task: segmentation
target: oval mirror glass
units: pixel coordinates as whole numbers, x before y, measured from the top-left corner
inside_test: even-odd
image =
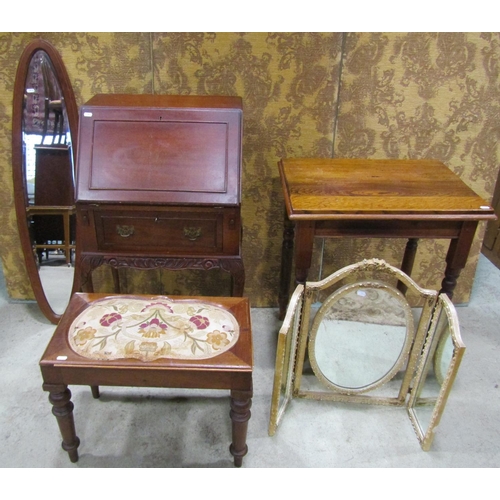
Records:
[[[365,392],[380,386],[390,380],[401,368],[407,358],[413,337],[414,323],[411,309],[403,295],[395,288],[385,283],[369,282],[365,283],[361,282],[345,286],[332,294],[323,304],[318,311],[313,322],[309,344],[309,355],[312,367],[317,378],[330,389],[347,394]]]
[[[54,47],[46,41],[36,40],[26,47],[19,62],[14,90],[12,138],[13,156],[13,176],[19,233],[27,270],[36,300],[45,316],[53,323],[57,323],[68,303],[74,282],[73,257],[75,246],[74,168],[75,142],[77,123],[77,109],[71,85],[60,56]]]

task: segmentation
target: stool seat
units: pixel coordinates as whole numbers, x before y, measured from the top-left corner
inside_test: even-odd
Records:
[[[232,423],[232,442],[230,449],[236,466],[241,466],[243,457],[247,452],[246,438],[252,395],[253,352],[249,301],[244,297],[175,297],[136,295],[116,295],[75,293],[72,298],[52,337],[40,362],[44,390],[49,392],[49,398],[63,438],[62,446],[74,463],[78,460],[79,439],[76,434],[69,385],[91,385],[94,397],[99,397],[99,386],[163,387],[169,388],[226,389],[230,391],[230,415]]]
[[[88,359],[110,360],[128,358],[136,358],[146,362],[162,358],[191,359],[205,359],[214,357],[232,348],[239,338],[239,326],[235,317],[228,311],[218,305],[199,300],[173,300],[167,297],[156,297],[113,296],[97,300],[75,318],[68,332],[70,346],[78,354]]]

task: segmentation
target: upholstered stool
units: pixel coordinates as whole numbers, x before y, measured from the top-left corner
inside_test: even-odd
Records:
[[[43,389],[48,392],[63,440],[62,447],[67,451],[72,462],[78,461],[79,439],[76,434],[73,416],[73,405],[68,385],[90,385],[94,397],[99,397],[99,386],[120,386],[174,388],[224,389],[230,390],[230,415],[232,422],[232,442],[230,449],[236,466],[240,466],[247,451],[246,438],[252,395],[252,371],[253,361],[250,313],[248,299],[239,297],[193,297],[135,296],[76,293],[72,298],[40,362],[43,380]]]

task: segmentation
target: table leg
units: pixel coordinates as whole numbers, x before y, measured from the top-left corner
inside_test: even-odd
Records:
[[[470,250],[478,224],[478,221],[467,221],[462,223],[462,228],[458,237],[451,240],[446,259],[446,265],[445,276],[442,282],[442,287],[439,293],[446,293],[450,299],[453,297],[453,292],[456,286],[457,280],[462,270],[466,265]]]
[[[312,259],[315,225],[314,221],[300,221],[295,224],[295,237],[291,236],[292,245],[294,239],[295,274],[295,284],[306,282],[311,265]],[[287,272],[282,262],[282,280],[280,294],[280,319],[283,319],[286,313],[286,308],[289,298],[289,287],[291,271]],[[284,264],[290,268],[292,264],[286,261],[291,257],[286,256]],[[285,248],[284,254],[287,255],[290,249]],[[284,239],[283,246],[289,243]],[[285,238],[290,238],[286,234]]]
[[[410,238],[407,242],[403,259],[401,269],[407,276],[411,276],[412,271],[416,255],[418,244],[418,238]],[[407,290],[407,286],[399,280],[397,287],[404,295]]]
[[[62,443],[62,448],[67,451],[71,462],[78,462],[78,448],[80,441],[76,434],[73,415],[73,410],[74,406],[71,400],[71,393],[66,385],[58,385],[44,384],[43,389],[49,392],[49,400],[53,406],[52,413],[56,417],[63,440]]]
[[[314,221],[308,221],[304,222],[299,222],[296,224],[295,245],[295,276],[296,284],[300,283],[305,284],[307,279],[312,260],[313,246],[315,229],[315,225]]]
[[[234,459],[234,463],[236,467],[240,467],[242,465],[243,457],[248,453],[248,447],[246,443],[248,424],[251,414],[250,410],[252,401],[251,402],[252,391],[240,391],[232,390],[230,404],[231,408],[230,415],[232,422],[232,443],[230,446],[230,452]]]
[[[278,304],[279,308],[279,317],[282,321],[285,315],[288,299],[292,269],[294,232],[294,223],[289,220],[285,211],[282,248],[281,255],[281,262],[279,288]]]

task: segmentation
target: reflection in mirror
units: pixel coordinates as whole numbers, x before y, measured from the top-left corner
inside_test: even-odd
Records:
[[[317,312],[311,330],[309,346],[309,354],[312,367],[317,377],[329,388],[346,394],[353,393],[361,393],[382,385],[399,371],[406,360],[414,334],[414,319],[406,299],[397,289],[386,284],[377,282],[350,284],[333,293]]]
[[[451,301],[446,295],[442,294],[439,298],[438,305],[434,313],[428,338],[425,344],[421,362],[416,375],[416,386],[412,391],[409,402],[409,415],[423,449],[428,450],[431,446],[434,435],[434,431],[440,420],[449,394],[457,373],[465,348],[461,340],[456,313]]]
[[[276,358],[275,373],[271,406],[271,412],[269,428],[269,436],[274,435],[283,415],[288,403],[292,399],[293,379],[293,365],[295,360],[302,308],[304,286],[299,284],[293,294],[282,326],[279,332]]]
[[[51,322],[56,323],[68,303],[73,284],[73,272],[72,263],[75,246],[74,185],[74,142],[77,120],[77,109],[69,79],[59,55],[53,46],[42,40],[37,40],[29,45],[22,54],[16,76],[13,111],[13,176],[16,195],[16,211],[21,242],[28,273],[35,297],[42,311]]]

